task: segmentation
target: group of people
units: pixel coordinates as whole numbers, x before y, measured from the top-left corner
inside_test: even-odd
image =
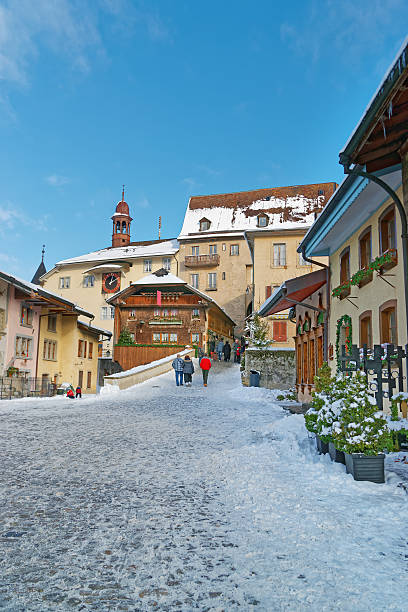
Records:
[[[220,361],[224,360],[225,362],[229,362],[232,354],[234,363],[240,363],[241,357],[245,350],[245,341],[246,340],[242,339],[240,344],[235,338],[232,348],[228,340],[224,343],[223,337],[221,339],[212,342],[210,348],[212,352],[217,352],[218,360]]]
[[[193,362],[188,355],[183,359],[178,353],[177,356],[172,362],[172,366],[175,372],[176,384],[178,386],[192,386],[192,377],[195,371]],[[207,388],[209,372],[211,368],[211,361],[205,353],[200,359],[199,363],[202,373],[204,386]]]
[[[71,399],[81,398],[82,396],[82,390],[80,386],[77,386],[75,393],[75,395],[73,389],[70,387],[67,392],[66,396]]]

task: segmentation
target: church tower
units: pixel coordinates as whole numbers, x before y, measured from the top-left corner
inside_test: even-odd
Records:
[[[130,226],[132,219],[129,213],[129,206],[124,200],[124,187],[123,185],[122,196],[122,200],[117,204],[115,213],[112,217],[113,224],[112,243],[112,247],[128,246],[130,242]]]

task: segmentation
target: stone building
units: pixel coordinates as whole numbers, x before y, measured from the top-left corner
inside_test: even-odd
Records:
[[[316,268],[301,259],[296,250],[304,235],[337,187],[335,182],[255,190],[242,192],[204,196],[194,196],[190,198],[179,239],[179,275],[193,286],[207,292],[215,292],[217,301],[237,323],[237,334],[242,335],[245,325],[245,318],[260,306],[264,301],[286,278],[301,275]],[[271,325],[271,335],[281,347],[292,346],[291,331],[287,326],[287,315],[279,315],[276,320],[280,321],[279,325]]]
[[[152,271],[164,268],[174,274],[178,274],[178,265],[177,261],[178,243],[176,239],[131,242],[131,219],[128,205],[124,200],[124,191],[122,191],[122,199],[117,205],[113,215],[112,246],[57,262],[53,268],[41,276],[41,281],[45,287],[69,300],[78,302],[94,315],[94,321],[96,325],[113,332],[114,308],[107,303],[106,299]],[[104,356],[112,355],[113,347],[109,341],[104,341],[100,351]]]
[[[194,346],[208,352],[210,341],[217,336],[232,343],[233,339],[234,322],[212,297],[191,286],[185,281],[162,269],[135,282],[120,292],[108,299],[108,303],[115,307],[114,358],[125,370],[163,358],[189,346]]]

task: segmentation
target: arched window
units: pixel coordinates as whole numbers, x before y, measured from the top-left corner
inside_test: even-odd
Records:
[[[116,226],[116,233],[120,233],[120,221],[117,221]]]
[[[122,223],[122,233],[124,234],[128,232],[126,231],[127,229],[126,223],[124,220]]]

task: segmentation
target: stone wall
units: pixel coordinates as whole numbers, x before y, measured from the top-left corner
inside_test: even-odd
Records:
[[[261,351],[254,348],[248,348],[245,352],[245,368],[242,374],[242,381],[245,386],[249,386],[250,370],[256,370],[261,373],[260,382],[260,386],[272,389],[289,389],[295,385],[296,372],[295,363],[295,349],[270,349]]]

